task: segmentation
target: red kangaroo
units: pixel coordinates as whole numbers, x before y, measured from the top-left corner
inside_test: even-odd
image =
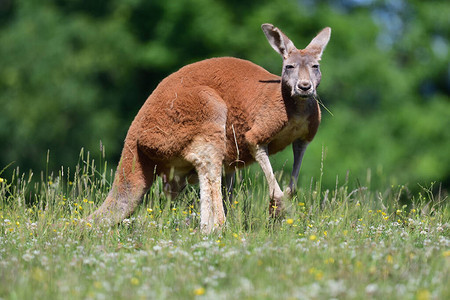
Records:
[[[133,121],[127,134],[112,188],[103,204],[87,220],[94,223],[117,224],[132,214],[158,174],[168,187],[176,193],[196,171],[200,187],[200,228],[203,233],[209,233],[224,224],[225,220],[221,189],[222,169],[231,179],[238,161],[240,166],[256,161],[261,166],[268,183],[271,201],[270,210],[275,215],[281,212],[284,194],[277,183],[268,157],[292,143],[294,156],[293,170],[289,186],[284,193],[291,195],[294,190],[305,150],[316,134],[321,118],[320,108],[316,99],[316,90],[321,78],[319,62],[330,37],[331,30],[328,26],[316,36],[305,49],[298,50],[289,38],[271,24],[263,24],[262,29],[273,49],[283,57],[282,78],[249,61],[228,57],[208,59],[188,65],[165,78],[148,98]]]

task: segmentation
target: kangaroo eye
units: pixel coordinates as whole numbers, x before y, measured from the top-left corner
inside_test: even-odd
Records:
[[[312,68],[314,69],[318,69],[319,67],[319,65],[315,64],[317,65],[313,65]]]
[[[286,64],[285,69],[293,69],[294,67],[294,65],[287,65]]]

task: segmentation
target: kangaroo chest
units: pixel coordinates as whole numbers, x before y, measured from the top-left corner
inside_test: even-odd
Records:
[[[310,124],[309,119],[309,115],[293,115],[288,121],[285,127],[281,128],[283,129],[275,135],[269,144],[269,150],[270,154],[272,154],[282,150],[287,146],[291,144],[294,140],[301,139],[306,140],[309,134]]]

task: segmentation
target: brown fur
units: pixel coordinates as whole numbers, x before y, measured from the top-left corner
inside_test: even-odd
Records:
[[[316,133],[320,122],[320,110],[315,97],[315,87],[307,97],[292,96],[289,85],[284,85],[284,77],[279,77],[248,61],[229,57],[209,59],[188,65],[164,79],[149,97],[131,124],[126,139],[112,189],[104,203],[89,219],[95,222],[107,221],[111,224],[117,223],[131,214],[139,203],[142,196],[151,185],[155,175],[161,175],[174,191],[180,188],[188,177],[196,170],[199,176],[201,195],[201,227],[204,232],[210,232],[214,226],[221,226],[225,221],[221,199],[221,174],[223,166],[227,172],[233,172],[234,168],[248,165],[257,159],[260,164],[268,164],[260,161],[266,160],[264,151],[258,153],[259,145],[267,147],[268,154],[276,153],[295,141],[301,141],[305,145],[311,141]],[[295,60],[311,61],[310,56],[314,56],[314,62],[318,61],[316,45],[309,50],[292,50],[287,56],[298,56]],[[278,204],[281,196],[276,181],[272,197]],[[267,36],[267,30],[272,30],[275,35],[282,32],[267,23],[263,28]],[[268,178],[270,187],[271,166],[262,166]],[[289,59],[281,53],[286,63]]]

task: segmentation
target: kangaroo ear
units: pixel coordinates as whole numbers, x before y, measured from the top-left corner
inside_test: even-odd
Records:
[[[315,54],[317,58],[319,61],[325,48],[329,41],[331,33],[331,27],[327,27],[317,34],[317,35],[310,43],[305,49],[306,50]]]
[[[279,53],[285,60],[291,51],[296,50],[295,46],[289,38],[277,28],[270,24],[262,24],[262,29],[268,40],[273,49]]]

